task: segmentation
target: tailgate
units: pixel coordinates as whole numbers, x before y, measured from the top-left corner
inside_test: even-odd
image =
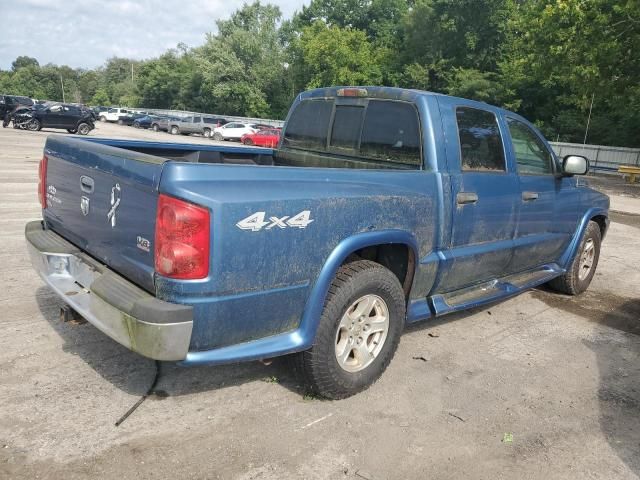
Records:
[[[68,137],[52,136],[47,139],[45,154],[48,158],[46,175],[47,207],[43,213],[47,226],[95,258],[150,292],[154,293],[154,256],[153,247],[159,180],[165,159],[128,150]]]

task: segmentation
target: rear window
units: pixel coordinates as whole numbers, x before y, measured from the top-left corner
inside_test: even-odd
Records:
[[[329,123],[333,105],[333,101],[324,99],[318,100],[306,100],[301,102],[296,108],[289,119],[283,142],[283,145],[293,148],[298,148],[314,150],[325,150],[326,146]]]
[[[374,159],[421,165],[420,148],[421,139],[416,109],[411,104],[391,101],[370,101],[368,107],[363,129],[360,150],[362,156]]]
[[[342,105],[336,106],[330,144],[333,147],[343,148],[351,150],[357,149],[360,136],[360,131],[364,114],[365,108],[361,106],[347,106]]]
[[[399,163],[416,167],[421,166],[421,137],[417,111],[413,104],[398,101],[370,99],[365,103],[354,105],[337,105],[333,108],[333,100],[303,100],[294,111],[288,121],[284,136],[283,146],[333,153],[378,162]],[[330,126],[332,109],[334,112],[332,125]]]

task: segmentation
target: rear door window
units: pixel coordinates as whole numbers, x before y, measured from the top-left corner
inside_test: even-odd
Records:
[[[502,140],[496,116],[489,111],[468,107],[457,107],[456,116],[460,146],[461,167],[463,171],[485,171],[490,172],[505,171],[505,160]]]

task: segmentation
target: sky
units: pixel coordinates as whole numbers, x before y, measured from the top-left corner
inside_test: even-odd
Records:
[[[93,68],[101,65],[112,56],[140,59],[152,58],[182,42],[191,47],[204,43],[205,33],[215,31],[215,20],[229,17],[231,13],[240,8],[244,2],[231,0],[50,0],[0,0],[0,69],[9,69],[17,56],[25,55],[36,58],[41,65],[49,63],[68,65],[72,67]],[[287,19],[309,0],[263,0],[263,2],[278,5]]]

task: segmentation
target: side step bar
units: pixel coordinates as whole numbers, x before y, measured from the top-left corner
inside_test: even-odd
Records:
[[[476,307],[491,302],[503,299],[544,283],[564,273],[564,269],[553,263],[541,267],[537,269],[512,275],[444,294],[436,294],[430,298],[431,308],[436,316]]]

